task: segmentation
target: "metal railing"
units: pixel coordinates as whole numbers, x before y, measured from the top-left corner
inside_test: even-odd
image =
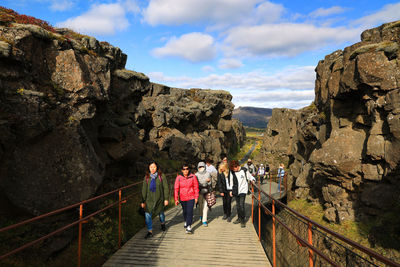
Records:
[[[258,212],[258,238],[261,243],[261,207],[264,213],[270,215],[272,218],[272,263],[274,267],[276,267],[276,230],[277,222],[294,237],[299,245],[308,248],[308,261],[310,267],[314,267],[314,252],[332,266],[340,266],[320,250],[313,245],[313,229],[317,229],[342,241],[351,247],[356,249],[364,253],[374,259],[388,266],[395,267],[400,267],[400,264],[397,263],[381,255],[376,252],[353,241],[313,221],[307,217],[297,212],[280,201],[263,191],[260,184],[258,180],[258,185],[252,181],[252,213],[251,217],[254,224],[254,200],[257,200]],[[308,237],[306,241],[302,238],[283,222],[276,214],[276,205],[304,221],[307,225],[307,233]],[[261,201],[261,193],[268,197],[271,202],[272,207],[270,211]],[[254,188],[256,188],[258,192],[258,196],[255,195]]]
[[[67,225],[57,229],[48,234],[23,245],[0,256],[0,261],[6,258],[30,247],[42,241],[61,233],[74,226],[78,225],[78,241],[77,262],[77,266],[80,267],[81,263],[82,234],[82,225],[87,222],[93,217],[113,207],[118,206],[118,248],[121,248],[122,210],[122,204],[126,203],[127,200],[137,195],[137,193],[130,194],[125,197],[122,197],[123,191],[144,183],[142,181],[131,184],[100,195],[63,208],[58,209],[36,217],[5,227],[0,229],[0,233],[6,232],[24,225],[30,224],[45,218],[79,207],[79,219]],[[104,199],[106,197],[114,194],[118,194],[118,200],[84,217],[83,216],[83,209],[85,204],[88,204],[96,200]],[[170,180],[169,187],[171,188],[171,184],[175,181]],[[169,201],[171,197],[171,189],[169,190]],[[175,173],[167,173],[166,175],[175,175]]]

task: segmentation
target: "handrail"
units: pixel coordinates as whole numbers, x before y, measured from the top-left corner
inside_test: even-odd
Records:
[[[307,217],[299,213],[273,197],[262,190],[261,186],[257,186],[257,184],[252,181],[252,186],[255,186],[259,191],[270,199],[274,203],[276,202],[277,204],[286,209],[297,216],[305,220],[312,225],[317,227],[335,237],[343,241],[352,247],[356,248],[372,257],[385,264],[389,266],[396,267],[400,267],[400,264],[396,263],[389,259],[368,248],[361,245],[323,226],[314,221]],[[264,210],[267,209],[269,214],[273,216],[276,220],[280,221],[276,216],[271,213],[261,202]],[[306,241],[303,240],[300,242],[307,246],[318,254],[319,253],[309,246]],[[290,232],[291,232],[281,221],[280,223]],[[258,201],[257,197],[254,196],[254,193],[252,193],[252,197]],[[299,240],[298,238],[295,239]]]
[[[84,204],[89,203],[95,200],[103,198],[117,192],[121,190],[127,189],[138,184],[142,183],[144,181],[140,181],[120,188],[92,198],[73,204],[69,206],[52,211],[24,221],[5,227],[0,229],[0,233],[6,231],[13,229],[26,224],[29,223],[57,214],[62,212],[79,206]]]
[[[79,233],[78,256],[78,266],[80,266],[80,262],[81,252],[80,254],[81,246],[82,224],[87,222],[91,218],[102,212],[103,212],[115,206],[119,205],[119,222],[118,229],[119,235],[118,246],[121,247],[121,204],[126,203],[127,200],[131,198],[137,194],[137,192],[131,194],[123,198],[121,197],[122,191],[143,183],[143,179],[142,181],[133,183],[92,198],[49,212],[21,222],[5,227],[0,229],[0,233],[10,230],[14,229],[23,225],[37,221],[73,208],[80,207],[80,215],[79,220],[73,222],[37,239],[23,245],[19,247],[0,256],[0,260],[19,252],[36,244],[59,233],[64,231],[78,224],[79,224]],[[104,198],[118,192],[119,200],[110,204],[105,207],[90,214],[82,218],[83,205],[91,202],[96,200]],[[177,173],[163,173],[166,175],[174,175]]]

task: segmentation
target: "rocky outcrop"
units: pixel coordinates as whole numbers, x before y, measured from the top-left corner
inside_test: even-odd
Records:
[[[12,203],[33,214],[40,214],[93,196],[99,186],[109,179],[117,180],[121,177],[130,177],[143,172],[146,161],[150,159],[167,158],[191,162],[206,158],[219,159],[221,154],[237,148],[244,140],[244,130],[240,122],[231,119],[234,106],[231,102],[232,97],[228,92],[196,89],[187,90],[151,83],[145,74],[124,69],[127,57],[120,49],[90,37],[78,34],[65,29],[57,29],[53,32],[34,25],[12,24],[8,26],[0,26],[0,183],[2,191]]]
[[[328,221],[335,222],[358,219],[367,216],[381,215],[398,206],[400,201],[398,192],[400,188],[400,74],[400,22],[397,21],[363,32],[359,43],[333,53],[321,60],[316,68],[315,101],[311,106],[297,111],[280,109],[274,110],[265,138],[264,153],[273,153],[287,157],[289,165],[289,185],[292,192],[288,195],[292,198],[308,198],[309,200],[321,202],[325,208],[325,217]]]

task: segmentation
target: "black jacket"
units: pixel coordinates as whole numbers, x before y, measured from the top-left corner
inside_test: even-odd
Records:
[[[223,173],[218,173],[217,181],[218,189],[219,187],[219,192],[222,193],[227,194],[228,192],[227,187],[225,174]],[[230,175],[232,175],[232,173],[233,172],[229,171],[228,178],[229,181],[230,179]],[[237,179],[236,182],[237,184]],[[237,188],[237,185],[236,186]]]

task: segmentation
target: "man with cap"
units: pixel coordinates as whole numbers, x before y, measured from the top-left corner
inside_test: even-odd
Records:
[[[256,175],[256,169],[253,163],[252,164],[252,160],[249,158],[247,162],[247,165],[243,167],[247,168],[247,169],[250,173],[252,175]]]

